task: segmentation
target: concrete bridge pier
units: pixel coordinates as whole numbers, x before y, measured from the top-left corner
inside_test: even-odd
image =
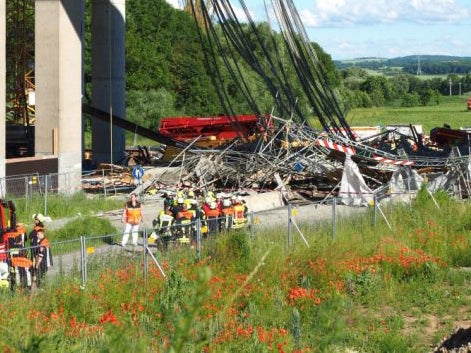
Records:
[[[92,51],[92,106],[116,116],[125,118],[125,0],[93,0],[92,5],[92,41],[91,45]],[[114,127],[109,123],[92,119],[92,135],[93,157],[94,163],[116,163],[123,160],[125,148],[125,134],[123,129]]]
[[[72,173],[68,181],[70,185],[80,185],[82,157],[82,114],[81,110],[82,102],[82,43],[84,24],[84,2],[75,0],[35,0],[35,66],[36,100],[35,147],[36,155],[55,155],[58,159],[58,173]]]

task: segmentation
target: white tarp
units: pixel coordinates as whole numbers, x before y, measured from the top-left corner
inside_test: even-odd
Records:
[[[424,181],[423,177],[419,175],[417,171],[409,167],[405,167],[403,166],[394,172],[389,183],[389,196],[396,201],[401,200],[405,201],[409,201],[411,196],[415,197],[422,186]]]
[[[340,187],[339,196],[342,203],[346,205],[365,206],[372,204],[373,200],[373,191],[368,187],[363,178],[356,163],[352,161],[350,155],[347,154],[345,160],[342,178]]]
[[[390,183],[390,193],[395,194],[402,194],[419,191],[422,186],[423,182],[423,178],[419,175],[417,171],[412,169],[409,167],[401,167],[394,172],[391,178]]]

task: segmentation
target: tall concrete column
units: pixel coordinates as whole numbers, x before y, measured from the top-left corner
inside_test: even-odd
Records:
[[[121,118],[125,118],[125,0],[92,0],[92,20],[91,33],[92,39],[91,43],[92,55],[92,106]],[[108,123],[92,119],[92,138],[93,162],[98,163],[116,163],[123,159],[125,148],[125,135],[123,129],[112,126],[112,122]]]
[[[58,172],[70,174],[69,179],[59,178],[59,188],[70,186],[74,189],[79,189],[81,180],[82,146],[82,46],[84,11],[84,0],[35,0],[35,68],[36,100],[35,113],[36,117],[35,130],[35,149],[37,155],[56,155],[58,159]],[[66,182],[70,185],[60,185]]]
[[[5,51],[6,41],[6,0],[0,0],[0,178],[4,178],[6,174],[5,172],[6,144],[5,135],[6,125],[6,55]],[[0,190],[0,197],[4,197],[3,193],[4,185],[1,185]]]

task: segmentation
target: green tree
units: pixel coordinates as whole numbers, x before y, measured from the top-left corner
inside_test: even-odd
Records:
[[[155,105],[148,101],[154,97],[164,95],[166,99],[162,100],[166,104],[173,100],[174,107],[164,106],[149,119],[157,119],[165,114],[173,113],[181,115],[194,115],[213,114],[220,111],[217,97],[209,76],[206,71],[204,56],[200,42],[195,21],[188,13],[173,8],[165,0],[127,0],[126,58],[127,88],[132,93],[128,94],[127,111],[130,119],[137,119],[145,126],[156,126],[158,121],[144,122],[138,112],[142,109],[141,102],[146,101],[153,106],[150,110],[155,113]],[[135,102],[131,97],[140,97]]]
[[[404,107],[409,107],[418,106],[420,101],[420,97],[418,93],[417,92],[413,92],[411,93],[407,93],[403,96],[401,104]]]
[[[392,97],[393,90],[391,85],[385,76],[379,75],[374,76],[368,76],[365,81],[362,85],[362,90],[366,92],[370,97],[374,106],[379,106],[384,105],[386,101],[389,101]]]
[[[428,88],[419,96],[419,100],[422,105],[425,106],[431,104],[438,104],[440,95],[438,91],[430,88]]]
[[[146,91],[138,90],[129,90],[126,94],[127,102],[133,102],[127,104],[127,118],[137,124],[150,129],[156,131],[161,118],[171,116],[179,115],[179,112],[174,109],[175,99],[172,93],[163,88],[155,90],[151,89]]]
[[[409,90],[410,86],[408,77],[405,75],[398,75],[391,78],[390,81],[392,87],[393,97],[396,98],[400,98],[404,96]]]

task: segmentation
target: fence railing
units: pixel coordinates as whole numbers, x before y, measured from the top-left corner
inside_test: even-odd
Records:
[[[80,281],[82,288],[86,288],[89,272],[99,268],[96,264],[114,256],[128,256],[143,263],[142,269],[144,277],[148,276],[150,266],[156,266],[163,277],[167,276],[161,261],[172,259],[172,250],[184,251],[194,258],[201,258],[205,255],[203,250],[208,251],[219,236],[224,236],[240,229],[248,233],[252,241],[262,230],[270,232],[271,228],[275,229],[282,237],[277,239],[290,247],[297,241],[310,248],[313,234],[312,227],[318,227],[321,221],[326,230],[331,223],[331,235],[334,239],[340,226],[346,226],[359,214],[367,215],[369,224],[376,225],[381,218],[389,228],[393,227],[387,217],[388,209],[383,209],[385,206],[376,201],[372,207],[365,207],[340,205],[335,197],[330,204],[316,205],[316,207],[296,207],[290,204],[278,209],[255,213],[250,211],[246,216],[246,221],[241,227],[228,220],[229,216],[217,217],[210,219],[195,219],[188,222],[149,226],[143,225],[139,233],[139,243],[135,249],[132,245],[122,248],[121,243],[123,233],[118,233],[99,236],[85,235],[75,239],[51,242],[50,247],[53,257],[54,265],[47,274],[65,276]],[[38,286],[38,274],[34,271],[35,251],[38,247],[16,246],[0,253],[0,281],[7,282],[11,288]],[[30,268],[26,260],[22,265],[15,265],[13,258],[21,256],[31,261]],[[2,262],[8,265],[7,277],[2,271]],[[309,212],[313,220],[308,217],[300,217],[301,212]],[[320,214],[320,206],[324,215]]]

